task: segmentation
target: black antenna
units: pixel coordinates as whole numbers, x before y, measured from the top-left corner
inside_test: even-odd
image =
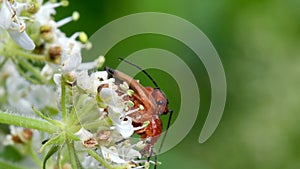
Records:
[[[136,64],[129,62],[131,61],[126,60],[123,58],[119,57],[120,60],[125,62],[135,67],[143,72],[152,82],[155,86],[155,87],[159,89],[159,87],[152,77],[142,68],[137,65],[134,65]]]
[[[166,130],[163,136],[162,141],[159,148],[158,152],[159,154],[161,150],[165,141],[167,134],[168,133],[171,122],[172,117],[173,113],[173,110],[169,110],[169,114],[170,112],[167,125]]]

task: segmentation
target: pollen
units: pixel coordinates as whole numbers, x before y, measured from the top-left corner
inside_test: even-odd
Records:
[[[48,54],[49,58],[48,57],[49,61],[50,61],[54,63],[59,64],[61,60],[61,58],[62,50],[60,46],[53,46],[55,47],[51,47],[49,50]]]
[[[26,128],[25,128],[22,133],[24,137],[26,140],[30,140],[32,138],[33,134],[33,133],[30,129]]]
[[[133,107],[134,106],[134,102],[130,100],[131,101],[126,102],[126,105],[129,107]]]
[[[131,96],[134,94],[134,91],[130,89],[128,91],[127,89],[127,93],[130,97]]]
[[[98,142],[93,138],[89,138],[88,140],[84,140],[83,142],[83,146],[87,148],[93,148],[98,145]]]
[[[105,141],[109,139],[111,135],[111,131],[107,130],[102,130],[104,131],[99,131],[97,134],[97,138],[102,141]]]
[[[84,43],[88,41],[88,37],[86,33],[84,32],[80,32],[79,36],[79,40]]]
[[[80,17],[80,16],[79,12],[75,11],[74,11],[72,15],[72,19],[75,21],[77,21]]]
[[[25,31],[26,27],[25,25],[20,25],[19,32],[24,32]]]
[[[140,104],[139,107],[140,110],[144,110],[144,106]]]
[[[61,2],[61,6],[66,7],[69,5],[69,1],[68,0],[64,0],[62,1]]]
[[[126,91],[129,89],[128,83],[124,82],[122,82],[124,83],[119,85],[119,86],[121,90]]]
[[[53,40],[52,27],[48,25],[44,25],[40,27],[40,32],[41,36],[45,41],[49,42]]]

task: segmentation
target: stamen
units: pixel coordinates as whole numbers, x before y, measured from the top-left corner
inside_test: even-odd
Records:
[[[84,32],[80,32],[79,36],[79,40],[84,43],[88,41],[88,37],[86,33]]]
[[[131,96],[134,94],[134,91],[130,89],[128,91],[127,89],[127,93],[130,97]]]
[[[129,94],[125,93],[120,96],[122,99],[128,95]]]
[[[14,3],[14,1],[6,1],[6,6],[7,4],[9,11],[10,9],[11,17],[12,20],[15,19],[17,24],[20,25],[20,21],[19,20],[17,16],[16,18],[16,11],[12,6]]]
[[[147,146],[146,145],[143,141],[140,141],[134,145],[133,146],[137,147],[139,149],[143,149]]]
[[[77,32],[75,33],[68,39],[73,40],[75,40],[78,36],[79,38],[80,33],[81,32]]]
[[[100,57],[96,60],[97,62],[98,67],[102,67],[102,66],[105,61],[105,57],[103,56],[98,56]],[[91,43],[90,42],[90,44],[91,44]]]
[[[73,12],[72,16],[70,16],[61,20],[57,22],[57,27],[60,27],[72,21],[77,21],[78,20],[80,15],[79,14],[76,10],[75,12]]]
[[[134,127],[135,132],[137,130],[138,130],[142,129],[146,127],[150,124],[150,121],[145,121],[147,122],[144,122],[142,126],[138,127]]]
[[[65,2],[63,1],[59,3],[57,3],[47,4],[48,9],[49,8],[54,8],[52,9],[62,6],[64,6]]]
[[[133,103],[130,99],[129,101],[125,102],[126,106],[131,107],[135,106],[134,105],[134,101]]]
[[[25,24],[21,24],[19,28],[19,32],[23,32],[26,28],[26,25]]]
[[[19,7],[20,9],[24,9],[28,7],[28,5],[24,3],[23,5],[23,3],[19,4],[21,3],[16,4],[15,1],[11,0],[12,1],[6,1],[6,4],[9,10],[10,10],[11,16],[11,20],[17,24],[18,26],[18,28],[17,28],[19,32],[23,32],[26,28],[26,27],[25,23],[21,22],[21,21],[17,15],[17,14],[21,12],[19,11],[18,11],[12,6],[16,6],[17,10]]]
[[[144,166],[139,166],[137,167],[131,169],[144,169]]]
[[[62,1],[61,2],[61,6],[66,7],[69,5],[69,1],[68,0],[64,0]]]
[[[121,90],[126,91],[129,89],[129,85],[124,81],[123,83],[119,85]]]
[[[80,70],[88,70],[101,67],[103,64],[105,60],[103,56],[100,56],[99,58],[94,61],[90,62],[81,63],[78,68]]]
[[[87,62],[85,63],[81,63],[78,68],[78,70],[88,70],[93,69],[97,67],[97,64],[94,62]]]
[[[74,11],[72,15],[73,20],[76,21],[80,18],[80,16],[79,12],[75,11]]]
[[[136,109],[131,110],[125,113],[125,116],[129,116],[128,115],[136,112],[140,110],[140,108],[136,108]]]
[[[139,108],[140,110],[144,110],[144,106],[142,105],[140,105]]]
[[[146,163],[156,164],[156,162],[149,160],[151,161],[143,160],[139,160],[137,161],[133,161],[138,164],[139,163],[145,163],[146,166],[148,164]]]
[[[84,44],[84,48],[88,50],[92,48],[92,43],[91,42],[87,42]],[[100,67],[101,67],[101,66],[100,65]]]

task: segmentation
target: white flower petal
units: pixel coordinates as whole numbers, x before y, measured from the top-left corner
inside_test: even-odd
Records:
[[[52,21],[51,15],[56,14],[55,8],[61,5],[58,3],[54,3],[48,2],[44,4],[43,4],[35,15],[35,19],[39,21],[42,25],[47,24],[48,24],[51,19]]]
[[[79,137],[81,141],[82,141],[89,140],[87,139],[93,138],[93,134],[87,130],[83,128],[82,128],[77,132],[74,134]]]
[[[85,62],[87,63],[83,63],[79,65],[78,70],[86,70],[93,69],[97,67],[97,62]]]
[[[54,72],[54,69],[48,64],[47,64],[42,68],[41,75],[43,76],[48,80],[50,80]]]
[[[31,90],[29,94],[28,93],[27,101],[31,103],[36,109],[42,109],[47,106],[51,107],[52,105],[54,108],[55,104],[56,97],[55,95],[52,88],[48,86],[40,85],[30,85]],[[47,96],[46,98],[44,97]]]
[[[3,0],[2,7],[0,11],[0,17],[1,15],[0,23],[0,27],[3,29],[8,29],[10,26],[12,22],[10,9],[9,8],[7,5],[8,1],[7,3],[7,0]]]
[[[102,56],[99,57],[99,58],[91,62],[82,63],[78,68],[80,70],[87,70],[97,68],[102,66],[105,60],[106,59]],[[105,79],[107,79],[107,72],[105,71],[102,71],[103,73],[100,74],[103,74],[105,77]],[[104,75],[104,72],[106,73],[106,75]],[[96,73],[98,73],[97,71]]]
[[[76,53],[68,54],[67,55],[64,51],[62,55],[63,56],[61,64],[62,68],[63,73],[64,72],[68,72],[71,71],[75,69],[81,64],[82,58],[80,52]]]
[[[112,112],[116,112],[121,113],[124,109],[125,108],[123,99],[119,96],[118,95],[113,89],[109,88],[104,88],[100,91],[100,95],[101,99],[103,99],[106,104],[110,106],[109,107],[114,111]]]
[[[25,10],[29,8],[29,5],[26,3],[17,2],[15,1],[13,5],[13,7],[16,11],[16,15],[19,16],[23,10]]]
[[[12,135],[7,135],[3,141],[2,144],[5,146],[10,145],[14,145],[14,143],[12,139]]]
[[[141,153],[138,151],[131,148],[127,154],[126,155],[127,158],[132,159],[137,158],[135,157],[141,158]]]
[[[104,81],[107,80],[108,74],[106,71],[97,71],[99,72],[95,72],[90,76],[93,77],[94,80],[98,80],[98,82],[100,78],[101,79]]]
[[[95,169],[99,167],[99,163],[96,159],[89,155],[85,154],[84,161],[83,159],[82,166],[86,169]]]
[[[77,75],[77,85],[84,90],[89,91],[91,90],[91,83],[93,83],[93,81],[91,81],[87,71],[80,71]]]
[[[7,5],[12,3],[5,0],[4,0],[2,4],[2,7],[0,11],[0,17],[1,15],[0,23],[0,27],[3,29],[7,30],[9,34],[15,42],[23,48],[27,50],[32,50],[36,47],[34,43],[23,29],[25,28],[25,24],[23,20],[19,18],[20,12],[28,5],[24,3],[14,2],[14,7]],[[12,17],[12,11],[16,12],[16,16]]]
[[[120,124],[116,124],[116,129],[122,136],[122,137],[126,139],[130,137],[134,132],[134,127],[133,127],[131,118],[127,117],[127,120],[121,121],[121,123]]]
[[[105,71],[102,71],[98,72],[92,73],[90,77],[91,77],[91,81],[93,82],[91,88],[92,91],[95,92],[99,92],[97,91],[99,86],[102,84],[109,84],[114,82],[114,79],[112,78],[108,80],[107,77],[108,77],[108,73]]]
[[[18,31],[20,30],[9,29],[7,30],[12,39],[19,45],[23,48],[27,50],[33,50],[35,48],[35,44],[34,43],[30,38],[25,31],[21,32]]]
[[[110,161],[120,164],[126,163],[126,161],[120,158],[117,152],[113,152],[112,150],[105,148],[107,147],[101,146],[101,151],[104,158]]]
[[[54,74],[53,79],[56,85],[60,85],[61,83],[61,74]]]

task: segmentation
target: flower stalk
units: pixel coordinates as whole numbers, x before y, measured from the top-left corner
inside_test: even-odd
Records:
[[[56,133],[58,131],[58,127],[51,124],[50,123],[43,120],[30,118],[31,117],[25,117],[20,115],[8,113],[6,113],[2,111],[0,111],[0,123],[4,124],[8,124],[12,125],[21,126],[21,127],[35,129],[40,131],[45,132],[52,134]]]
[[[66,84],[64,76],[61,76],[61,107],[62,115],[62,119],[65,123],[67,120],[67,115],[66,100]]]
[[[74,142],[72,140],[68,139],[67,135],[66,137],[66,142],[69,156],[72,168],[73,169],[78,169],[82,168],[80,163],[78,163],[78,161],[75,148],[74,147]]]

